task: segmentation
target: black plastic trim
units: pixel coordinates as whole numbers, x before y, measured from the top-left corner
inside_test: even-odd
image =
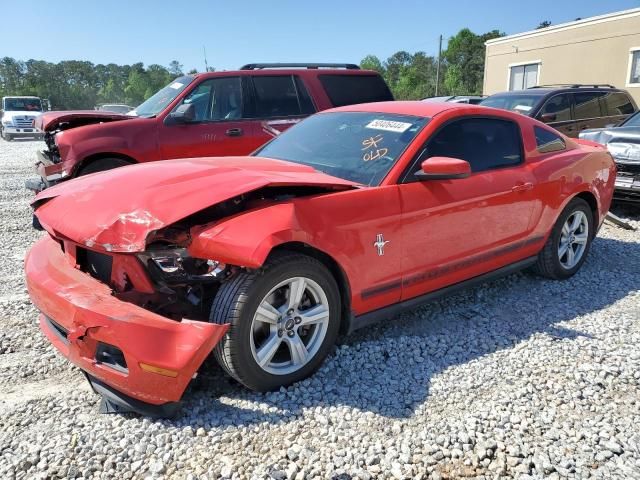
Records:
[[[533,256],[525,259],[495,270],[449,286],[414,298],[410,299],[361,315],[352,317],[349,323],[348,333],[373,324],[385,319],[395,316],[404,311],[410,309],[470,287],[474,286],[517,272],[530,266],[536,262],[537,256]]]
[[[45,315],[44,317],[46,322],[53,333],[66,345],[70,344],[67,337],[68,331],[63,327],[49,317]]]
[[[275,68],[305,68],[309,69],[328,68],[342,68],[350,70],[360,70],[359,66],[355,64],[343,63],[251,63],[242,66],[239,70],[251,70]]]
[[[156,418],[174,418],[180,409],[180,402],[170,402],[160,405],[155,405],[140,401],[118,391],[100,380],[85,372],[83,372],[95,393],[99,394],[103,397],[99,408],[99,413],[136,413],[147,417]]]

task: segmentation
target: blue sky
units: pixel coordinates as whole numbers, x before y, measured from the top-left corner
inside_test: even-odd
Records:
[[[534,29],[542,20],[550,20],[554,24],[625,9],[640,7],[640,0],[539,0],[526,2],[490,0],[460,0],[432,2],[413,0],[396,1],[388,0],[351,1],[347,0],[298,1],[284,0],[261,1],[149,0],[46,0],[6,1],[2,7],[2,45],[0,55],[26,60],[32,58],[56,62],[70,59],[106,63],[128,64],[141,61],[146,65],[154,63],[166,65],[173,59],[180,61],[186,70],[193,68],[204,70],[203,49],[205,45],[209,64],[217,69],[232,69],[249,62],[320,61],[358,62],[368,53],[384,59],[398,50],[437,52],[439,35],[451,36],[464,26],[479,34],[496,28],[509,34]]]

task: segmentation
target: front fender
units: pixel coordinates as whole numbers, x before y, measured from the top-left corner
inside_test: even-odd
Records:
[[[138,162],[144,162],[158,159],[156,119],[134,119],[121,122],[88,125],[63,131],[56,136],[61,158],[67,172],[75,172],[80,165],[85,159],[97,155],[108,154],[124,156],[131,158]]]
[[[194,257],[214,259],[226,263],[251,268],[257,268],[263,265],[270,251],[278,245],[289,242],[302,242],[314,246],[312,240],[308,234],[300,228],[299,222],[296,216],[296,208],[294,203],[283,203],[241,214],[215,224],[193,227],[191,231],[192,241],[188,249]]]

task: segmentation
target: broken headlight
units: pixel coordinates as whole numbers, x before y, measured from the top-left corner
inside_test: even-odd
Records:
[[[172,249],[146,251],[138,256],[151,272],[159,275],[163,280],[171,282],[190,281],[203,281],[219,279],[223,277],[226,269],[226,265],[218,261],[191,257],[185,248],[176,248]]]

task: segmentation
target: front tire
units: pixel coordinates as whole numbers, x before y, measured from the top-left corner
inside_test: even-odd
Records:
[[[534,269],[537,273],[547,278],[559,280],[571,277],[579,270],[585,261],[595,234],[593,214],[590,207],[586,201],[580,198],[573,198],[559,217],[543,249],[539,254]]]
[[[210,318],[213,323],[230,325],[228,332],[214,350],[214,357],[227,373],[246,387],[258,391],[271,391],[306,378],[319,367],[335,342],[340,324],[340,295],[335,279],[322,263],[308,256],[292,252],[279,252],[271,256],[260,271],[241,273],[222,285],[214,298]]]
[[[124,166],[132,164],[125,160],[118,158],[102,158],[93,161],[79,169],[77,176],[81,176],[99,172],[105,171]]]

